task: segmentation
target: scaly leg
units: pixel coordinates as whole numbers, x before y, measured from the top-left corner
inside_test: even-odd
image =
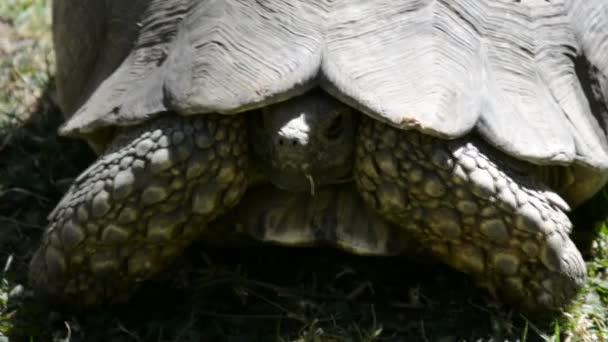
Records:
[[[37,291],[50,297],[78,307],[110,303],[127,299],[137,287],[138,283],[163,269],[200,234],[208,222],[237,203],[246,189],[247,141],[244,117],[211,115],[192,117],[166,115],[137,127],[125,128],[117,136],[109,149],[79,176],[49,217],[50,223],[43,236],[41,245],[34,255],[30,265],[30,281]]]
[[[386,218],[410,232],[445,263],[472,276],[482,286],[501,299],[528,311],[553,311],[569,303],[583,285],[586,273],[585,265],[579,252],[569,237],[572,225],[564,212],[568,205],[555,193],[525,172],[525,164],[501,153],[474,136],[450,141],[439,139],[413,131],[403,131],[365,117],[361,123],[356,153],[355,179],[365,202]]]

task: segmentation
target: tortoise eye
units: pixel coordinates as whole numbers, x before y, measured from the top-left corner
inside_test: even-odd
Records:
[[[326,134],[327,138],[331,139],[332,140],[336,139],[340,136],[343,131],[344,127],[343,122],[343,115],[339,114],[334,117],[327,130]]]

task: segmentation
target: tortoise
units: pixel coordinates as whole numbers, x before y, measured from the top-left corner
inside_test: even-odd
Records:
[[[83,1],[54,0],[52,10],[59,104],[67,119],[60,129],[62,135],[85,139],[100,157],[77,178],[49,217],[49,224],[30,263],[30,282],[38,293],[68,303],[91,306],[127,300],[141,282],[167,268],[193,240],[204,238],[211,227],[241,232],[264,241],[292,245],[328,244],[359,254],[396,255],[415,247],[425,250],[442,262],[471,276],[477,284],[500,300],[532,313],[558,310],[569,304],[584,284],[587,268],[571,239],[572,225],[566,213],[593,196],[608,180],[607,102],[608,98],[608,2],[601,0],[469,0],[447,1],[332,0],[196,1],[185,0]]]

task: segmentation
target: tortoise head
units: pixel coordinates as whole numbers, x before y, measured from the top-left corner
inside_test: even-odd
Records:
[[[294,191],[307,191],[324,185],[340,183],[351,179],[355,139],[357,114],[355,110],[340,102],[321,90],[314,90],[295,98],[263,108],[252,116],[250,122],[250,136],[252,149],[259,168],[272,183],[282,189]]]

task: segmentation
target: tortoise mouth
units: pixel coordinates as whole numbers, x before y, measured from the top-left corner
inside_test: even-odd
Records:
[[[354,185],[352,172],[345,175],[336,177],[324,175],[315,175],[304,172],[301,172],[297,174],[292,174],[282,175],[282,177],[273,177],[270,182],[279,190],[295,193],[308,192],[312,195],[315,195],[317,191],[324,189],[331,189],[334,185],[343,184],[353,182]]]
[[[304,167],[279,167],[271,163],[260,162],[256,163],[256,167],[263,175],[266,181],[270,183],[279,190],[287,191],[292,193],[307,192],[313,194],[317,191],[335,185],[354,182],[353,167],[347,168],[341,166],[345,164],[353,165],[353,156],[350,156],[348,161],[335,167],[314,168]]]

